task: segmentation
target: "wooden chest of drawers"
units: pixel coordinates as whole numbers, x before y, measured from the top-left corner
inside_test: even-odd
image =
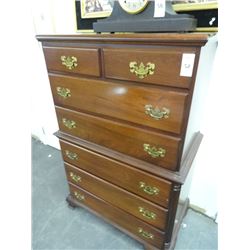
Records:
[[[147,249],[173,249],[177,233],[189,202],[181,202],[179,198],[181,187],[184,183],[202,138],[200,133],[188,127],[194,117],[190,115],[191,106],[196,79],[201,47],[206,44],[208,36],[196,34],[116,34],[112,35],[36,36],[42,43],[60,130],[56,134],[60,141],[70,192],[67,200],[71,206],[78,206],[86,208],[144,244]],[[181,73],[184,67],[189,75]],[[186,61],[186,57],[192,58]]]

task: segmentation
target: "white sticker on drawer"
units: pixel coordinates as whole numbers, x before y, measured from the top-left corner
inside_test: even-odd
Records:
[[[192,77],[193,67],[194,66],[195,54],[191,53],[183,53],[182,58],[181,68],[180,72],[180,76]]]

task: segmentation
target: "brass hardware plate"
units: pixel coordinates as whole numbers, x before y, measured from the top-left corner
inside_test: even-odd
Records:
[[[65,150],[65,153],[68,158],[72,160],[77,160],[78,159],[78,155],[75,153],[71,152],[67,150]]]
[[[147,185],[145,185],[147,184],[143,182],[139,182],[139,187],[146,193],[150,195],[158,195],[160,190],[158,188]]]
[[[70,129],[76,128],[76,122],[72,120],[69,120],[65,118],[63,118],[62,121],[65,126]]]
[[[154,235],[146,231],[144,231],[140,226],[138,229],[139,234],[146,238],[150,239],[154,239]]]
[[[66,98],[71,97],[71,94],[70,89],[61,87],[57,87],[56,90],[57,90],[57,94],[66,99]]]
[[[145,209],[142,207],[138,207],[140,213],[145,217],[149,219],[155,220],[156,218],[156,214],[152,212],[150,212],[150,211]]]
[[[146,114],[155,119],[158,120],[165,118],[169,118],[170,113],[170,109],[169,109],[165,107],[164,107],[161,109],[157,107],[153,108],[153,106],[149,104],[148,104],[144,106],[145,110],[145,114]]]
[[[81,201],[85,199],[84,195],[81,194],[76,191],[74,191],[74,195],[76,198],[77,199],[80,201]]]
[[[138,67],[138,65],[137,62],[133,61],[134,62],[130,62],[129,65],[130,72],[135,74],[139,79],[143,79],[147,76],[149,75],[153,75],[154,73],[155,68],[155,64],[153,63],[148,62],[146,65],[146,66],[141,62]]]
[[[78,63],[77,65],[77,58],[73,56],[61,56],[61,61],[63,66],[64,65],[67,69],[71,70],[77,67]]]
[[[158,148],[158,150],[156,147],[152,146],[149,145],[151,144],[143,144],[144,151],[146,151],[152,158],[165,157],[166,151],[166,150],[162,148]]]
[[[73,180],[78,183],[79,182],[81,182],[81,177],[77,175],[72,172],[70,172],[70,178]]]

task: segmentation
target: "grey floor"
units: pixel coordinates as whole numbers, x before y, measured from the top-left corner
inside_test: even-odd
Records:
[[[32,250],[45,250],[56,249],[60,250],[91,249],[110,249],[115,250],[122,249],[126,250],[131,249],[136,250],[143,249],[143,246],[139,243],[107,223],[83,209],[72,209],[68,207],[65,198],[68,194],[68,189],[62,159],[59,150],[45,145],[32,138],[32,235]],[[187,215],[184,220],[184,224],[179,233],[175,249],[181,250],[194,249],[198,250],[202,249],[213,250],[217,249],[217,224],[210,219],[194,211],[189,209]]]

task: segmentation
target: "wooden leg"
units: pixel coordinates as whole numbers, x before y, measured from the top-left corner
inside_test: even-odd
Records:
[[[69,207],[72,209],[75,209],[76,207],[76,205],[72,202],[71,195],[68,195],[66,199],[67,202]]]
[[[158,249],[150,245],[146,245],[145,243],[144,248],[144,250],[158,250]]]
[[[168,250],[173,250],[173,248],[171,249],[170,247],[170,243],[165,243],[164,246],[164,250]]]

